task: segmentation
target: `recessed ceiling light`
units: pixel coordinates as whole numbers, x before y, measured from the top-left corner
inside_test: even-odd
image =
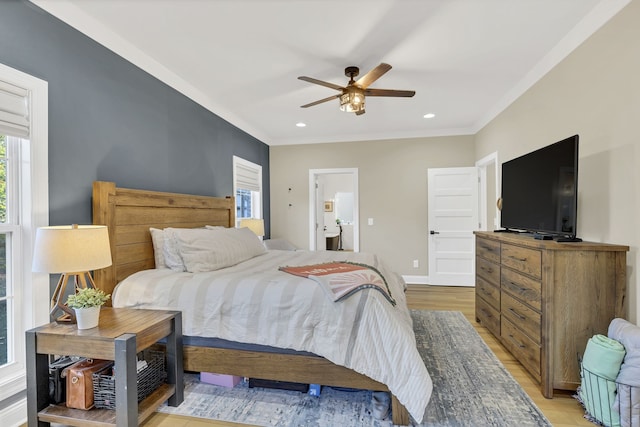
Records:
[[[433,113],[428,113],[423,116],[423,117],[427,119],[434,118],[435,116],[435,114]]]
[[[297,125],[295,126],[300,127],[306,127],[306,124],[302,122],[299,122],[295,124]]]

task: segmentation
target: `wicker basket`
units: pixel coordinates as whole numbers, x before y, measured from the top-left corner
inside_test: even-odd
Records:
[[[166,381],[165,359],[163,352],[146,350],[138,354],[138,360],[145,360],[148,365],[137,373],[137,382],[138,402],[142,401]],[[115,376],[102,373],[94,373],[93,378],[94,404],[96,408],[111,409],[115,409],[116,400],[115,385]]]
[[[621,425],[625,427],[640,427],[640,410],[633,407],[633,401],[640,402],[640,387],[633,386],[613,381],[596,374],[589,370],[581,363],[581,375],[582,383],[579,388],[576,396],[585,408],[587,418],[591,421],[599,425],[609,426],[616,425]],[[613,391],[614,398],[608,392],[609,390]],[[586,408],[592,408],[592,414]],[[618,424],[618,417],[621,422]]]

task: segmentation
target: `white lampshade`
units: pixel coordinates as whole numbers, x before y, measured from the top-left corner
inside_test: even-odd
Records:
[[[73,273],[86,272],[111,266],[112,262],[107,225],[72,225],[70,226],[51,226],[38,228],[36,235],[32,268],[33,272],[54,273]]]
[[[244,218],[246,219],[241,219],[240,224],[241,228],[245,227],[250,229],[255,234],[260,237],[264,236],[265,233],[264,228],[264,223],[263,219],[254,219]]]

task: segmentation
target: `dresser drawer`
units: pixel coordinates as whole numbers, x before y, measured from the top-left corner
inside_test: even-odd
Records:
[[[500,242],[482,238],[476,238],[476,255],[496,263],[500,263]]]
[[[538,344],[541,342],[541,315],[506,293],[503,293],[501,297],[501,314],[508,319],[522,331],[527,334],[530,338]]]
[[[481,297],[496,310],[500,310],[500,289],[495,285],[490,283],[481,277],[476,276],[476,295]]]
[[[541,278],[541,251],[508,244],[502,244],[501,251],[501,263],[516,270],[539,279]]]
[[[482,325],[484,325],[494,336],[499,337],[500,335],[500,315],[499,311],[495,309],[482,298],[478,295],[476,295],[476,316]]]
[[[484,279],[498,288],[500,285],[500,266],[484,259],[476,256],[476,275]]]
[[[501,269],[501,289],[508,292],[515,297],[536,309],[541,311],[541,282],[522,275],[506,268]]]
[[[540,347],[510,322],[504,315],[501,319],[501,335],[502,341],[505,346],[532,375],[539,381],[541,380],[541,367],[540,363],[541,351]]]

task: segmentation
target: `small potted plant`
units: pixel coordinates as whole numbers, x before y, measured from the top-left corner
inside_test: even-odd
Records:
[[[98,288],[81,288],[74,294],[69,295],[66,303],[69,308],[73,308],[76,314],[77,324],[78,329],[90,329],[98,326],[100,310],[101,306],[105,304],[111,296]]]

